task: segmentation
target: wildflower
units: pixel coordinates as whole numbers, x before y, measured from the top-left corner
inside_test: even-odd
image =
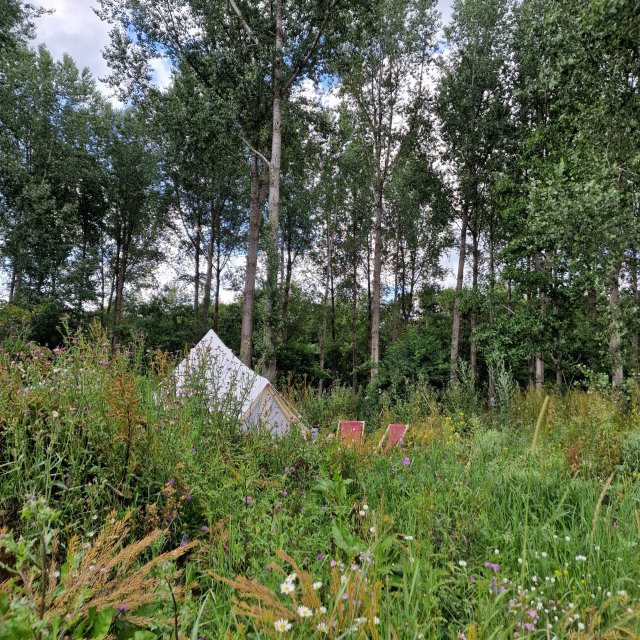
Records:
[[[168,486],[173,487],[175,483],[175,479],[174,478],[172,478],[167,481]]]
[[[59,415],[58,411],[53,410],[51,415],[52,415],[53,418],[56,419],[60,416]]]
[[[326,614],[327,612],[327,608],[325,606],[321,606],[318,610],[318,613],[321,614]]]
[[[293,573],[289,574],[286,579],[286,582],[292,583],[297,579],[297,575],[294,571]]]
[[[369,509],[368,505],[366,504],[365,503],[362,507],[363,510],[366,511]]]
[[[282,502],[278,502],[275,507],[277,511],[278,510],[281,510],[283,508],[283,504]]]
[[[318,561],[322,561],[324,556],[323,555],[323,554],[319,552],[317,555],[317,559]]]
[[[487,562],[484,566],[489,569],[491,569],[495,572],[499,572],[500,570],[500,565],[496,563]]]
[[[253,502],[253,498],[251,496],[247,496],[244,500],[244,502],[248,505],[249,505]]]
[[[408,457],[404,457],[402,460],[402,465],[407,466],[410,464],[410,459]]]
[[[182,547],[186,547],[187,546],[189,542],[189,538],[188,535],[185,534],[182,539],[180,544]]]
[[[370,527],[369,531],[371,532],[369,533],[375,533],[375,527],[371,526],[373,527]]]
[[[586,556],[582,555],[576,555],[575,560],[579,562],[583,562],[587,560]]]
[[[363,517],[366,516],[366,512],[364,510],[360,510],[359,512],[359,516]]]
[[[209,527],[207,525],[203,525],[201,528],[201,531],[204,533],[208,533],[209,531]]]
[[[460,567],[465,568],[467,567],[467,562],[463,560],[459,560],[458,564],[459,564]]]
[[[409,535],[405,535],[404,537],[403,535],[405,541],[410,541],[414,540],[413,536]]]
[[[500,550],[496,548],[495,550],[494,548],[494,553],[495,555],[499,555],[500,554]]]
[[[321,581],[317,581],[312,584],[312,588],[315,590],[319,590],[322,586],[322,582]]]
[[[329,629],[327,624],[324,622],[319,622],[316,627],[317,631],[322,633],[327,634]]]
[[[358,617],[354,619],[354,622],[357,624],[355,625],[360,625],[365,622],[366,622],[367,618],[365,617]]]
[[[285,632],[290,630],[292,626],[290,622],[288,620],[284,619],[279,619],[275,621],[274,626],[276,631],[279,632]]]
[[[380,622],[380,620],[378,616],[374,616],[373,621],[374,625],[378,625]]]
[[[571,536],[567,535],[565,537],[565,541],[569,542],[571,538],[569,537]]]
[[[285,583],[281,583],[280,588],[281,593],[288,595],[294,592],[295,591],[295,587],[291,582],[287,581],[283,582]]]
[[[119,612],[123,613],[127,611],[128,610],[128,606],[125,604],[119,604],[117,608]]]
[[[288,496],[288,492],[285,490],[284,489],[281,493],[282,497],[286,497]]]
[[[518,564],[522,565],[523,564],[523,560],[522,558],[518,558]]]
[[[330,565],[333,569],[333,567],[337,566],[338,563],[334,560],[333,559],[330,561]]]
[[[578,622],[577,626],[579,631],[583,631],[585,628],[585,624],[581,622]]]
[[[312,616],[312,610],[307,607],[303,605],[299,605],[301,606],[298,606],[297,611],[298,615],[302,618],[307,618]]]

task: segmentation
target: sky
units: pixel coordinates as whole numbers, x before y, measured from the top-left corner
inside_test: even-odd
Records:
[[[80,68],[88,67],[104,94],[113,100],[112,90],[105,84],[99,81],[108,75],[107,65],[102,56],[102,50],[109,44],[109,25],[101,21],[92,10],[96,3],[92,0],[41,0],[36,4],[55,11],[51,15],[42,16],[37,22],[36,42],[45,44],[55,58],[59,58],[65,53],[69,54]],[[154,68],[156,83],[165,87],[170,81],[170,67],[165,63],[157,62]],[[453,0],[438,0],[437,6],[442,15],[443,22],[447,23],[451,15]],[[451,252],[442,259],[443,266],[449,270],[456,260],[456,252]],[[451,286],[454,281],[450,270],[443,281],[444,286]],[[226,292],[225,298],[231,296],[231,292]]]
[[[96,3],[91,0],[40,0],[37,4],[56,11],[52,14],[44,16],[38,20],[36,42],[45,44],[56,59],[66,52],[74,59],[79,67],[88,67],[96,79],[107,77],[108,69],[101,52],[107,46],[109,38],[109,25],[101,21],[91,9]],[[156,67],[156,81],[163,86],[169,81],[170,75],[169,68],[159,63]],[[442,13],[444,22],[447,22],[451,14],[451,6],[454,0],[438,0],[438,8]],[[110,90],[104,85],[100,86],[108,96]]]

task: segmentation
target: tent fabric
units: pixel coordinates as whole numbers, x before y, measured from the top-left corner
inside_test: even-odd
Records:
[[[265,424],[273,434],[280,435],[288,431],[291,425],[300,421],[300,417],[286,402],[266,378],[260,376],[244,365],[222,341],[214,331],[210,330],[177,367],[175,373],[176,390],[180,393],[204,393],[212,411],[216,409],[236,417],[244,430],[255,429]]]

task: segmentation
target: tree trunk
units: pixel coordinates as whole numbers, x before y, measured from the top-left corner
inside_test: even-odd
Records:
[[[129,238],[123,242],[122,253],[119,263],[119,267],[117,272],[114,311],[112,342],[113,347],[117,346],[119,342],[119,338],[117,330],[121,323],[123,302],[123,295],[128,263],[128,258]]]
[[[218,227],[216,237],[216,257],[215,280],[214,308],[213,321],[213,328],[217,333],[219,326],[219,311],[220,299],[221,277],[221,273],[222,269],[221,264],[221,236],[219,226]]]
[[[252,342],[254,318],[256,277],[260,224],[262,213],[262,186],[260,182],[259,160],[257,154],[253,154],[250,171],[251,189],[249,224],[243,299],[240,356],[241,361],[250,368],[252,364]]]
[[[617,267],[612,275],[611,286],[609,296],[610,318],[610,330],[609,347],[612,363],[612,387],[616,388],[624,381],[624,374],[621,347],[621,330],[620,307],[619,272],[619,268]]]
[[[193,305],[194,313],[194,320],[197,325],[199,316],[198,309],[200,297],[200,260],[202,236],[202,216],[199,206],[198,208],[195,243],[195,262],[194,285],[194,301]]]
[[[638,287],[638,267],[637,252],[634,247],[632,254],[630,266],[631,268],[631,279],[633,306],[633,318],[637,318],[633,323],[634,328],[631,336],[632,350],[632,369],[634,377],[636,380],[640,371],[640,344],[637,319],[638,315],[638,306],[640,298]]]
[[[472,287],[473,297],[470,321],[470,368],[473,381],[477,379],[478,370],[477,357],[477,341],[475,335],[478,319],[477,299],[479,274],[479,232],[477,216],[477,211],[475,211],[473,216],[472,235]]]
[[[357,391],[358,382],[357,377],[357,255],[354,255],[354,259],[352,273],[352,389],[355,395]]]
[[[320,344],[320,361],[319,366],[321,374],[318,387],[320,393],[323,391],[324,380],[323,378],[326,350],[326,343],[328,319],[328,300],[330,292],[332,265],[332,248],[333,238],[331,224],[327,224],[327,257],[325,279],[323,301],[323,310],[321,331]]]
[[[283,33],[282,0],[274,0],[273,4],[275,15],[275,45],[273,67],[273,96],[272,145],[270,162],[269,209],[270,238],[268,244],[265,328],[264,341],[265,353],[264,374],[272,382],[276,379],[276,341],[278,320],[277,315],[279,311],[278,299],[278,253],[280,201],[281,132],[282,98],[282,65]]]
[[[450,356],[450,383],[455,384],[458,378],[458,367],[461,315],[460,307],[462,303],[460,299],[463,286],[465,261],[466,257],[466,241],[469,210],[468,202],[464,201],[462,209],[461,230],[459,248],[459,255],[456,286],[456,293],[454,301],[452,320],[451,355]]]
[[[537,390],[541,390],[543,386],[545,377],[545,364],[542,351],[538,350],[535,354],[535,361],[534,365],[535,371],[535,387]],[[546,314],[547,305],[546,294],[544,290],[540,288],[538,290],[540,315],[543,327]],[[535,258],[535,268],[537,273],[542,273],[544,269],[543,257],[541,253],[537,251]],[[538,342],[543,339],[543,335],[538,337]]]
[[[210,204],[211,211],[210,214],[209,239],[207,244],[206,271],[199,331],[200,335],[207,330],[209,321],[209,315],[211,304],[211,293],[213,278],[214,244],[218,239],[219,218],[221,214],[221,210],[224,205],[220,195],[215,201]]]
[[[379,180],[376,191],[375,212],[374,246],[373,267],[372,298],[371,321],[371,350],[370,354],[371,362],[371,380],[374,380],[378,374],[380,354],[380,326],[381,304],[381,278],[382,256],[382,227],[383,205],[383,188],[382,181]]]

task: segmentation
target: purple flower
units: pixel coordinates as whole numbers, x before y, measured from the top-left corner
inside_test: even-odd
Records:
[[[537,618],[538,614],[536,609],[535,609],[532,608],[528,610],[527,613],[530,618],[534,620]]]
[[[175,483],[175,479],[172,478],[168,480],[167,484],[172,487]]]
[[[125,612],[128,610],[128,606],[125,604],[119,604],[117,608],[121,613]]]
[[[244,502],[248,505],[252,504],[253,500],[254,499],[250,496],[247,496],[244,500]]]
[[[281,510],[283,508],[283,504],[282,502],[278,502],[275,507],[277,511],[278,510]]]
[[[404,457],[402,460],[402,465],[407,466],[410,464],[410,459],[408,457]]]
[[[183,499],[188,502],[192,500],[192,498],[191,494],[187,492],[184,496]]]
[[[201,531],[204,533],[208,533],[209,531],[209,527],[207,525],[203,525],[201,528]]]
[[[495,572],[499,572],[500,570],[500,565],[496,563],[488,562],[486,562],[484,566],[489,569],[491,569]]]
[[[323,505],[322,508],[322,512],[325,513],[327,512],[327,508],[326,505]]]
[[[317,559],[320,561],[322,561],[323,557],[323,554],[322,553],[318,553],[317,555]]]
[[[337,566],[338,563],[334,560],[332,559],[330,563],[330,565],[332,568],[336,566]]]
[[[182,538],[180,545],[183,547],[185,547],[187,546],[189,542],[189,538],[187,534],[185,534]]]
[[[282,497],[286,497],[285,498],[288,496],[288,492],[285,490],[284,489],[281,493]]]

